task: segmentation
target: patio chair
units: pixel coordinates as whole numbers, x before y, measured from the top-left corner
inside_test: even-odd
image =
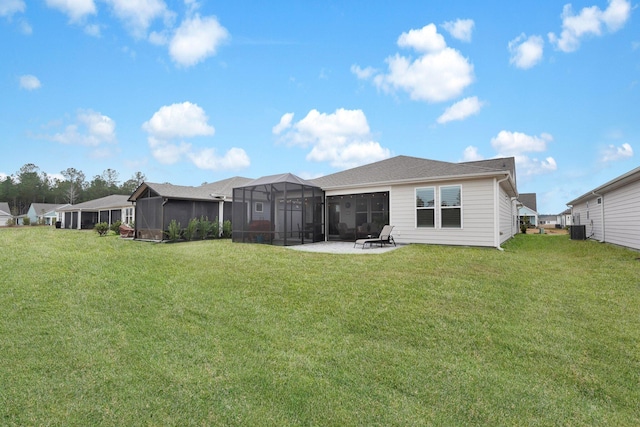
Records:
[[[356,240],[354,244],[354,248],[361,244],[363,250],[366,244],[369,244],[369,247],[374,244],[378,244],[381,247],[387,244],[393,243],[394,247],[396,244],[391,234],[392,230],[394,226],[389,225],[385,225],[381,231],[379,236],[375,238],[368,238],[360,239]]]

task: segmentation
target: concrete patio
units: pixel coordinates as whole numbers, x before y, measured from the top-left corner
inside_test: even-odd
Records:
[[[302,245],[288,246],[289,249],[301,251],[314,252],[345,254],[379,254],[391,251],[403,247],[400,245],[396,246],[390,245],[385,245],[381,247],[375,244],[371,246],[367,245],[363,248],[360,246],[354,247],[354,242],[344,242],[333,241],[329,242],[321,242]]]

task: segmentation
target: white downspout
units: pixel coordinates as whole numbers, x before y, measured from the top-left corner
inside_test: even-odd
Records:
[[[497,181],[494,189],[495,193],[494,200],[494,208],[496,213],[495,217],[495,221],[494,228],[495,229],[494,236],[494,242],[495,246],[498,250],[502,251],[504,250],[500,245],[500,187],[500,183],[506,181],[509,177],[508,175],[503,178]]]

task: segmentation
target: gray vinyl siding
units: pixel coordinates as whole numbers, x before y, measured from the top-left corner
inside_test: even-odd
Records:
[[[414,243],[495,247],[495,207],[494,182],[492,178],[482,180],[456,181],[393,186],[390,195],[390,211],[391,225],[394,225],[393,234],[395,240],[400,243]],[[438,207],[435,211],[436,228],[424,228],[416,226],[416,219],[415,192],[416,188],[434,187],[438,198],[440,186],[449,186],[452,185],[461,185],[462,210],[462,229],[438,228],[440,221]]]
[[[605,235],[604,240],[607,242],[635,249],[640,249],[640,180],[613,191],[606,193],[603,199],[605,213],[604,217],[605,221]]]

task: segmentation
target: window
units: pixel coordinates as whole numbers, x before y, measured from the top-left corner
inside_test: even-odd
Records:
[[[441,228],[462,228],[461,201],[461,185],[455,185],[453,186],[444,186],[440,187],[440,208]]]
[[[426,188],[420,188],[416,189],[416,227],[424,227],[433,228],[435,225],[435,191],[433,187]]]
[[[129,224],[129,225],[133,223],[133,215],[134,209],[132,208],[125,208],[125,214],[124,212],[125,217],[124,219],[124,223]]]
[[[256,202],[255,205],[255,212],[263,212],[263,203],[261,202]]]

